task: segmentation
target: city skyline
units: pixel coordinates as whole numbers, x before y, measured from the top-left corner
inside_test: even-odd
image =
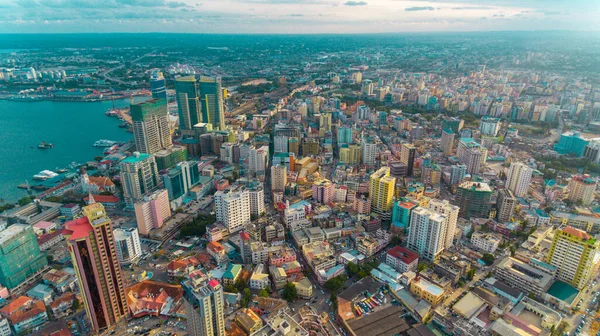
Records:
[[[460,0],[375,0],[357,1],[335,0],[186,0],[181,1],[163,0],[111,0],[100,2],[89,0],[70,1],[60,0],[45,1],[29,0],[0,0],[0,33],[135,32],[236,33],[305,33],[309,34],[328,33],[378,33],[411,32],[464,31],[552,30],[597,31],[600,27],[595,19],[600,11],[600,0],[587,1],[579,0],[566,2],[552,0],[534,0],[525,2],[513,0],[492,1]]]

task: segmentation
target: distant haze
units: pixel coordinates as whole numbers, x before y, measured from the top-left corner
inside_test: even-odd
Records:
[[[399,32],[535,30],[575,30],[600,31],[600,0],[442,0],[434,1],[412,0],[234,0],[0,0],[0,33],[60,33],[83,32],[167,32],[200,33],[372,33]]]

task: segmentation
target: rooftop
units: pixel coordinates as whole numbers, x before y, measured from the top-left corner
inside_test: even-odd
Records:
[[[555,281],[546,293],[566,303],[571,304],[580,292],[577,289],[570,285],[564,282],[560,281]]]
[[[387,252],[387,253],[393,257],[398,258],[405,264],[409,264],[413,262],[418,259],[418,254],[406,248],[399,246],[395,246]]]
[[[29,226],[24,224],[14,224],[10,226],[9,226],[4,230],[0,232],[0,244],[2,244],[19,234],[26,230]]]
[[[401,335],[411,328],[406,321],[400,317],[403,313],[402,308],[398,306],[390,306],[366,316],[349,320],[348,324],[353,333],[358,336],[385,335]]]

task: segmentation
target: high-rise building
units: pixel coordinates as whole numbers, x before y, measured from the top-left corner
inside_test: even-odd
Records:
[[[394,203],[392,215],[392,226],[390,230],[395,232],[393,233],[400,233],[404,232],[409,228],[411,219],[411,213],[419,204],[404,198]]]
[[[488,218],[490,210],[490,201],[492,194],[492,190],[487,183],[479,182],[467,181],[460,184],[458,187],[456,199],[460,209],[459,214],[460,217],[468,219],[473,218]]]
[[[187,331],[190,335],[201,336],[223,336],[226,334],[225,327],[223,286],[215,279],[211,279],[198,271],[190,274],[190,279],[183,282],[182,285],[184,291],[187,325]]]
[[[344,144],[348,144],[352,143],[353,131],[352,127],[346,126],[342,126],[338,128],[337,137],[338,146],[339,145]]]
[[[464,122],[463,120],[458,118],[452,117],[445,117],[442,121],[442,130],[451,130],[453,133],[458,134],[461,130],[463,128]]]
[[[407,242],[407,247],[412,250],[417,252],[421,256],[430,261],[437,261],[444,249],[446,234],[446,220],[445,216],[428,209],[422,207],[418,207],[411,212],[411,222]]]
[[[580,290],[584,288],[590,279],[594,275],[595,265],[595,256],[600,247],[600,242],[584,231],[568,226],[555,232],[552,243],[547,258],[547,262],[557,268],[556,278],[567,283]]]
[[[153,99],[148,101],[132,104],[130,109],[133,125],[133,133],[137,151],[142,153],[153,154],[161,150],[172,146],[172,141],[169,126],[169,120],[166,100],[162,99]]]
[[[176,98],[178,107],[179,121],[179,129],[182,131],[191,131],[194,125],[203,122],[202,118],[198,84],[194,76],[178,77],[175,82]]]
[[[503,188],[498,191],[497,202],[497,222],[504,223],[510,221],[513,216],[515,208],[517,204],[517,200],[511,190]]]
[[[248,161],[248,170],[250,174],[254,174],[264,172],[267,166],[268,162],[269,150],[268,146],[263,146],[259,148],[253,148],[255,147],[250,148],[249,152]]]
[[[362,162],[366,165],[374,165],[376,161],[377,150],[377,146],[375,138],[371,136],[363,136],[361,140]]]
[[[282,135],[276,135],[278,136],[274,136],[273,140],[274,146],[274,152],[277,153],[284,152],[288,152],[289,137]]]
[[[144,235],[148,235],[152,230],[161,228],[166,220],[171,217],[171,211],[167,189],[159,189],[151,194],[143,197],[141,201],[135,203],[134,207],[138,229],[140,234]]]
[[[501,119],[488,116],[484,116],[481,120],[480,125],[480,131],[482,135],[488,135],[486,136],[496,137],[500,128],[500,120]]]
[[[487,158],[487,149],[476,142],[471,138],[461,138],[458,144],[457,151],[457,156],[461,164],[467,165],[467,172],[470,174],[476,174],[480,173],[481,169],[486,162]]]
[[[356,144],[342,144],[339,150],[340,162],[347,164],[359,164],[361,161],[361,147]]]
[[[142,253],[140,240],[139,235],[137,228],[118,228],[114,230],[114,234],[115,244],[117,252],[117,256],[120,263],[125,264],[129,264],[136,261],[141,257]]]
[[[446,218],[445,242],[444,247],[447,248],[451,247],[453,243],[460,209],[456,206],[451,204],[447,200],[431,199],[428,205],[429,209],[445,216]]]
[[[529,167],[525,164],[520,162],[513,162],[510,166],[508,173],[507,178],[505,185],[506,188],[512,191],[513,194],[517,197],[522,197],[526,195],[528,191],[532,176],[533,169]]]
[[[467,166],[463,164],[458,164],[456,165],[452,165],[451,167],[450,184],[452,185],[456,185],[462,182],[462,181],[467,173]]]
[[[239,231],[247,224],[251,222],[250,199],[249,191],[244,186],[238,185],[233,185],[228,188],[215,193],[214,197],[216,217],[217,221],[222,222],[224,226],[228,228],[229,232],[232,233]]]
[[[450,156],[452,153],[452,151],[454,143],[455,133],[454,133],[450,130],[444,130],[443,129],[440,143],[441,149],[444,154],[444,156]]]
[[[568,199],[574,203],[584,205],[586,206],[591,204],[594,199],[594,196],[597,185],[597,181],[593,179],[588,175],[582,175],[573,177],[568,186],[569,192]]]
[[[285,191],[285,187],[287,183],[287,171],[286,166],[282,165],[276,165],[271,167],[271,191]]]
[[[152,96],[152,98],[157,99],[167,99],[167,95],[166,88],[165,79],[161,71],[153,71],[150,78],[150,85]]]
[[[99,333],[114,326],[124,317],[128,314],[128,309],[124,287],[123,278],[117,254],[111,221],[107,216],[103,206],[99,203],[93,203],[83,208],[83,217],[76,219],[65,224],[64,233],[71,256],[87,315],[95,332]]]
[[[191,187],[199,183],[200,175],[197,161],[187,161],[179,163],[166,174],[162,175],[164,187],[168,190],[169,199],[172,201],[186,194]]]
[[[265,211],[264,190],[262,183],[257,180],[255,180],[245,184],[248,190],[249,194],[250,214],[257,217],[262,215]]]
[[[297,158],[299,155],[300,142],[298,138],[296,137],[290,137],[288,141],[288,150],[290,153],[294,153]]]
[[[324,179],[313,183],[312,188],[312,197],[315,201],[326,204],[332,202],[334,197],[335,187],[331,181]]]
[[[225,130],[224,106],[223,101],[223,91],[221,87],[221,79],[217,78],[201,77],[199,81],[199,89],[202,108],[202,122],[212,124],[213,129]]]
[[[406,143],[405,143],[401,145],[400,158],[400,162],[404,163],[407,167],[407,176],[411,176],[413,175],[414,163],[416,151],[416,149],[414,145]]]
[[[47,264],[47,260],[45,254],[41,253],[36,237],[31,226],[23,224],[13,224],[0,232],[0,284],[8,289],[12,289],[19,286],[28,278],[34,275],[44,268]]]
[[[155,190],[159,187],[159,177],[157,168],[154,157],[149,154],[134,152],[133,155],[125,159],[120,162],[120,175],[125,201],[128,207],[133,207],[134,203],[142,199],[144,195],[148,194]]]
[[[322,136],[326,132],[331,131],[332,121],[332,113],[321,113],[319,116],[319,127],[320,133]]]
[[[373,94],[373,85],[372,81],[368,79],[363,79],[362,82],[361,94],[364,96],[369,96]]]
[[[185,161],[188,159],[187,147],[179,145],[173,145],[165,149],[162,149],[157,152],[153,154],[156,164],[157,168],[159,171],[175,167],[179,163]]]
[[[371,200],[371,210],[381,215],[383,219],[390,218],[392,209],[396,178],[390,176],[390,167],[382,167],[370,176],[369,191],[369,197]]]

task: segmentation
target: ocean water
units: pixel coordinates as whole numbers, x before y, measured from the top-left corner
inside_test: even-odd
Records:
[[[95,140],[104,139],[119,141],[127,141],[132,139],[132,134],[117,126],[121,123],[117,118],[105,116],[104,112],[113,106],[111,101],[93,102],[53,102],[49,101],[31,102],[20,102],[0,100],[0,198],[7,202],[12,202],[26,195],[26,191],[16,187],[27,180],[31,181],[32,176],[45,169],[54,171],[58,168],[64,168],[72,162],[84,163],[103,153],[103,148],[92,147]],[[53,143],[55,148],[44,150],[36,148],[41,141]],[[124,107],[129,104],[129,100],[117,100],[114,107]]]

